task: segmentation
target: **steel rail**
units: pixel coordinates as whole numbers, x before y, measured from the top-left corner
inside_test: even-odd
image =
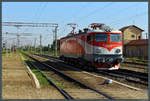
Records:
[[[46,77],[46,79],[49,83],[50,84],[56,88],[65,98],[69,100],[74,99],[71,95],[70,95],[64,90],[60,88],[51,80],[50,81],[50,77],[49,79],[44,73],[42,73],[40,69],[31,62],[29,63],[38,70],[45,79]],[[25,54],[24,55],[32,59],[31,57]]]
[[[124,82],[128,81],[134,83],[138,84],[136,83],[143,85],[147,85],[149,84],[139,81],[139,79],[137,79],[137,80],[133,78],[127,77],[125,75],[121,75],[113,73],[109,73],[101,71],[103,73],[89,72],[85,71],[87,72],[83,72],[86,73],[91,74],[94,75],[92,74],[99,76],[103,76],[103,74],[108,76],[106,77],[112,78],[114,80],[118,80],[116,81],[121,80],[121,83],[122,81],[124,86]],[[36,54],[35,55],[49,59],[56,60],[54,61],[59,61],[63,64],[65,65],[71,65],[71,67],[69,66],[70,68],[68,69],[74,69],[72,70],[76,69],[74,70],[80,70],[79,68],[72,67],[72,65],[70,64],[68,64],[62,60],[59,59],[59,58],[47,55],[43,55],[42,53],[42,55]],[[132,87],[127,85],[127,87],[132,88],[134,87]],[[81,69],[81,71],[82,70],[84,69]],[[134,89],[136,89],[135,87]]]
[[[102,73],[107,75],[110,76],[116,77],[119,78],[123,78],[129,81],[135,82],[145,85],[146,84],[147,86],[147,83],[143,83],[136,80],[131,79],[130,76],[133,78],[141,79],[145,81],[148,81],[148,77],[146,76],[145,75],[147,74],[143,73],[138,72],[122,69],[120,69],[116,71],[104,71],[95,72],[98,74],[100,72],[102,75]],[[41,57],[48,58],[48,59],[51,58],[52,59],[61,61],[66,64],[67,63],[63,61],[58,58],[52,56],[46,55],[44,55],[40,54],[42,55],[36,54],[34,54]],[[142,75],[143,74],[144,76],[137,75],[140,74]],[[129,72],[133,72],[134,73],[127,73]],[[128,77],[124,77],[127,75],[128,75]],[[137,73],[138,73],[138,74],[134,74]],[[127,70],[128,72],[126,72]]]
[[[115,73],[119,72],[118,73],[118,74],[122,74],[130,76],[141,79],[145,81],[148,81],[148,74],[147,76],[143,74],[145,73],[134,72],[129,70],[127,70],[123,69],[119,69],[117,72],[115,71],[112,72]]]
[[[148,64],[141,63],[131,62],[124,61],[123,63],[125,64],[138,65],[144,66],[148,66]]]
[[[129,76],[135,77],[141,79],[145,79],[143,80],[148,81],[148,74],[134,71],[124,69],[120,69],[116,71],[105,71],[108,72],[112,72],[117,74],[121,73],[119,74],[124,74],[125,75],[129,74]],[[52,58],[56,60],[59,60],[61,59],[58,59],[58,58],[46,55],[41,55],[37,54],[35,55],[41,56],[46,58],[50,57],[48,58]],[[61,60],[61,61],[62,61],[63,60]]]
[[[101,91],[96,89],[97,88],[93,88],[75,79],[67,75],[60,71],[49,65],[45,63],[43,63],[36,59],[30,56],[32,59],[40,63],[49,68],[60,75],[61,75],[67,78],[67,79],[77,83],[84,87],[92,90],[98,93],[99,94],[104,96],[109,99],[114,100],[114,98],[108,95]]]
[[[106,76],[113,78],[111,77],[115,77],[115,79],[122,78],[120,79],[126,80],[130,82],[132,82],[144,85],[148,85],[148,83],[146,82],[141,82],[143,81],[139,80],[139,78],[135,79],[133,76],[132,78],[128,77],[125,75],[118,74],[106,72],[104,71],[100,71],[98,72],[94,72],[94,74],[99,75],[100,75],[100,76],[104,74],[104,75],[108,75]]]

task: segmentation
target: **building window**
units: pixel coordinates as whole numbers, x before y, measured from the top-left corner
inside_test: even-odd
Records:
[[[138,36],[138,39],[141,39],[141,36]]]
[[[131,35],[132,38],[136,37],[134,36],[136,35]]]

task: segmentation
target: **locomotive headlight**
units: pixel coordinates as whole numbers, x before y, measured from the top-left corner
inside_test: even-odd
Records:
[[[114,52],[119,53],[122,51],[119,49],[118,49]]]
[[[101,53],[102,52],[101,49],[96,49],[96,53]]]

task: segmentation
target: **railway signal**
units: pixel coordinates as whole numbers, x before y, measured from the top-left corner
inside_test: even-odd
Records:
[[[5,48],[6,48],[6,44],[4,42],[2,47]]]

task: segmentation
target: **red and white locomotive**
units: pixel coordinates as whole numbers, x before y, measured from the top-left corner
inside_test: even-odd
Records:
[[[87,67],[89,69],[93,69],[100,70],[98,69],[111,70],[118,69],[120,66],[120,61],[121,63],[123,59],[122,56],[122,33],[121,31],[113,30],[107,26],[103,24],[98,23],[94,23],[90,25],[91,29],[87,28],[84,29],[84,33],[80,30],[79,29],[79,33],[75,34],[73,32],[69,35],[60,39],[60,58],[73,63],[80,64]]]

